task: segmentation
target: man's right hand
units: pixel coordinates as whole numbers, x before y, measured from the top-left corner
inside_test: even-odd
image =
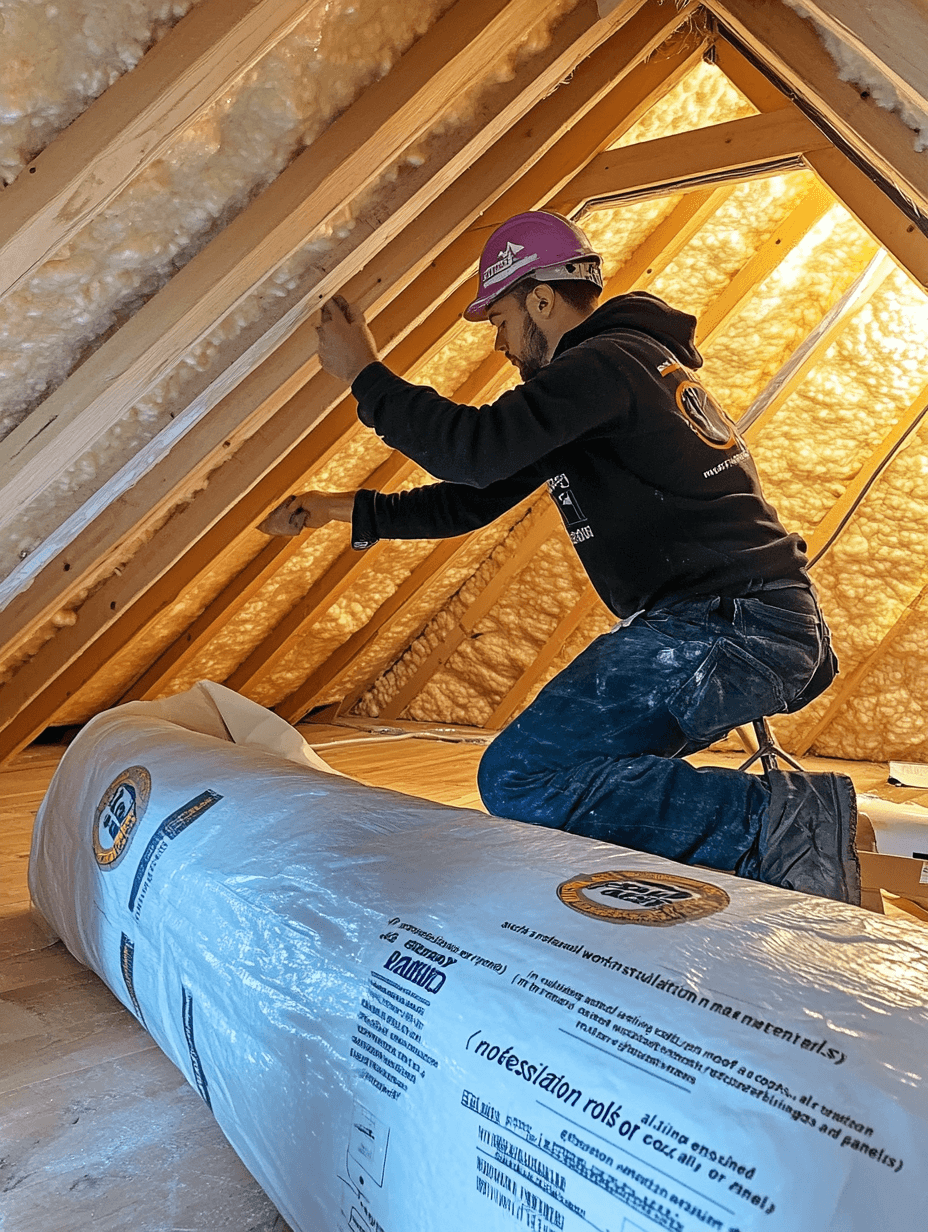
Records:
[[[327,492],[309,491],[304,493],[292,495],[274,510],[259,524],[258,529],[269,536],[296,536],[305,529],[322,527],[332,521],[351,522],[354,502],[354,492],[331,493]]]

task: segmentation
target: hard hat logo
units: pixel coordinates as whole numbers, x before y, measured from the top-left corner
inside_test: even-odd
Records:
[[[538,260],[538,253],[533,253],[517,260],[518,254],[524,252],[524,245],[515,244],[510,241],[499,254],[499,259],[493,264],[487,267],[483,275],[483,282],[485,286],[498,282],[510,272],[524,267]]]
[[[552,282],[569,280],[586,281],[602,288],[601,259],[593,250],[585,234],[574,224],[562,216],[544,211],[532,211],[514,216],[494,231],[485,245],[480,263],[480,293],[464,314],[469,321],[486,320],[488,306],[526,276]]]

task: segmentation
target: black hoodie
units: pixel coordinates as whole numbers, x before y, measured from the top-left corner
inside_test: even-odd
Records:
[[[692,373],[703,361],[694,345],[695,319],[647,293],[637,292],[610,299],[560,341],[550,362],[533,378],[481,408],[454,404],[429,387],[410,384],[378,363],[367,366],[352,384],[361,419],[387,442],[445,482],[397,494],[360,491],[355,499],[352,540],[361,549],[380,539],[447,538],[487,524],[546,482],[586,571],[603,600],[619,617],[671,601],[705,595],[736,595],[761,582],[786,578],[801,580],[806,560],[802,539],[787,533],[762,493],[754,463],[736,429]]]

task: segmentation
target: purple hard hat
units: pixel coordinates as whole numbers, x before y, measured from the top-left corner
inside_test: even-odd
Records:
[[[512,217],[493,232],[483,249],[479,270],[479,294],[463,313],[466,319],[472,321],[486,320],[488,306],[523,279],[529,277],[548,282],[572,280],[588,281],[602,289],[601,258],[591,247],[586,235],[569,220],[555,213],[544,211],[530,211]]]

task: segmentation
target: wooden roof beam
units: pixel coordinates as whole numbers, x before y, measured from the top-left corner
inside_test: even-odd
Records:
[[[299,535],[292,538],[272,537],[232,580],[119,698],[120,703],[132,700],[149,700],[159,695],[168,679],[177,674],[192,657],[201,651],[305,542]],[[310,474],[330,459],[359,428],[354,407],[346,398],[317,425],[305,442],[307,455],[312,457],[310,468],[298,465],[299,475],[295,477],[292,457],[284,458],[270,473],[262,485],[273,500],[282,492],[304,488]],[[228,513],[205,537],[204,545],[208,554],[207,569],[236,548],[246,532]],[[183,556],[158,584],[172,600],[194,579],[190,561]],[[131,640],[145,635],[157,616],[154,605]],[[122,646],[129,642],[121,637]]]
[[[606,284],[603,295],[612,296],[635,289],[643,289],[660,275],[725,202],[734,190],[731,184],[714,189],[698,189],[688,193],[638,246]]]
[[[813,562],[832,546],[836,539],[849,524],[855,509],[890,461],[928,414],[928,382],[926,382],[912,401],[904,414],[873,451],[832,508],[808,537],[808,556]],[[793,735],[790,741],[790,750],[799,756],[807,752],[857,690],[865,676],[889,651],[894,641],[917,615],[923,612],[928,590],[927,585],[908,605],[871,653],[846,676],[842,676],[833,689],[829,705],[819,717]]]
[[[570,81],[542,100],[513,130],[503,136],[341,290],[356,303],[379,314],[372,324],[382,346],[418,327],[428,340],[424,352],[437,345],[442,331],[434,331],[435,301],[457,287],[438,315],[444,314],[448,329],[469,301],[469,291],[460,286],[474,266],[479,239],[457,244],[451,260],[439,250],[477,218],[487,202],[521,179],[524,190],[514,210],[538,207],[542,181],[530,171],[539,158],[546,161],[547,184],[567,178],[608,140],[629,110],[636,111],[638,99],[616,92],[615,77],[624,78],[680,15],[651,3],[577,68]],[[303,325],[191,428],[181,442],[118,487],[107,483],[80,515],[89,520],[81,532],[72,518],[40,548],[8,600],[4,615],[5,647],[29,640],[33,631],[96,577],[107,558],[118,555],[126,538],[162,521],[181,491],[202,478],[276,411],[282,451],[295,445],[332,403],[331,383],[318,375],[314,326]],[[657,90],[660,79],[672,80],[690,66],[701,45],[685,39],[680,50],[649,65],[641,65],[647,76],[635,84]],[[314,373],[313,411],[280,418],[279,410]],[[529,62],[519,81],[532,92],[538,85]],[[228,486],[228,503],[233,504],[243,489]],[[227,472],[220,470],[210,481],[224,485]],[[437,283],[430,274],[431,261],[442,276]],[[416,282],[396,300],[413,277]],[[591,107],[596,117],[586,123]]]
[[[605,152],[595,159],[566,186],[563,194],[567,209],[575,201],[594,201],[605,207],[619,204],[622,197],[679,191],[678,185],[711,177],[736,174],[748,179],[752,169],[773,162],[798,158],[811,150],[826,148],[830,143],[815,126],[795,109],[787,107],[775,113],[761,114],[685,132]],[[552,207],[561,212],[560,203]]]
[[[905,412],[871,453],[836,502],[808,537],[807,556],[813,562],[826,551],[845,528],[852,513],[885,468],[915,429],[920,425],[928,410],[928,381],[921,388]]]
[[[719,295],[701,313],[696,330],[696,344],[701,348],[707,347],[715,337],[719,335],[764,280],[771,275],[833,206],[834,201],[830,193],[815,183],[812,188],[738,272]]]
[[[891,83],[903,101],[924,111],[926,107],[925,65],[928,61],[928,22],[924,5],[913,0],[894,0],[891,5],[877,5],[856,0],[804,0],[804,8],[809,17],[835,35],[858,56],[875,65]]]
[[[498,704],[484,726],[489,730],[499,730],[523,707],[536,684],[550,668],[559,653],[587,615],[598,606],[605,606],[597,593],[588,582],[576,603],[561,619],[535,658]]]
[[[776,413],[799,387],[856,313],[867,304],[895,267],[894,261],[886,254],[879,252],[803,341],[746,410],[737,423],[738,430],[749,444],[754,444]]]
[[[195,344],[307,241],[306,237],[379,179],[446,111],[448,100],[467,90],[499,52],[557,4],[558,0],[489,0],[478,6],[460,0],[408,51],[389,74],[369,88],[245,210],[0,443],[0,528],[45,491],[71,462],[89,448]],[[275,347],[308,311],[342,286],[535,103],[606,37],[612,28],[598,19],[593,0],[582,0],[557,29],[550,44],[499,89],[498,109],[477,132],[448,143],[448,158],[395,186],[391,206],[377,228],[359,227],[350,252],[335,268],[318,277],[313,288],[265,336],[247,362],[254,362],[262,347]],[[640,6],[641,0],[626,0],[621,17]],[[226,373],[226,381],[242,377],[233,361]]]
[[[544,502],[533,510],[530,529],[511,557],[503,563],[458,619],[380,712],[379,717],[383,719],[398,718],[466,638],[472,634],[476,626],[488,613],[507,587],[528,564],[541,545],[550,537],[559,521],[557,510],[551,502]]]
[[[96,216],[148,165],[167,150],[173,139],[223,94],[233,88],[249,69],[314,10],[322,7],[322,0],[202,0],[142,58],[134,70],[118,79],[32,161],[29,169],[4,190],[0,226],[0,297],[28,278],[41,264]]]
[[[888,248],[922,285],[928,285],[928,218],[928,158],[914,149],[913,134],[896,115],[881,108],[866,93],[839,79],[833,62],[811,25],[780,0],[759,4],[752,0],[705,0],[705,6],[715,14],[721,25],[718,62],[726,74],[753,102],[750,75],[738,66],[739,54],[724,54],[726,32],[752,54],[792,94],[809,105],[845,147],[820,150],[807,156],[807,162],[881,244]],[[848,155],[875,169],[884,184],[875,183]],[[903,203],[913,201],[922,218],[908,215]],[[922,16],[919,29],[926,27]]]
[[[296,640],[328,611],[386,549],[389,540],[382,540],[362,552],[349,547],[341,552],[334,562],[223,682],[228,687],[247,695],[254,683],[271,672],[287,654]],[[393,491],[416,470],[416,464],[395,452],[369,474],[363,485],[386,491]]]

